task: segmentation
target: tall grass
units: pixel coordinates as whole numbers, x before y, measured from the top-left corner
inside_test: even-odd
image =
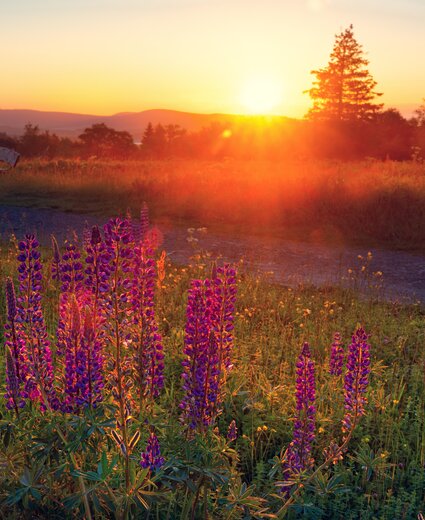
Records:
[[[195,223],[212,226],[219,230],[234,228],[256,232],[278,233],[284,236],[321,240],[372,242],[394,247],[423,250],[425,242],[425,164],[413,162],[372,161],[350,162],[296,160],[288,162],[246,161],[226,160],[219,162],[177,160],[149,162],[58,161],[23,161],[17,169],[0,177],[0,204],[13,204],[55,208],[77,212],[91,212],[110,215],[130,209],[137,213],[142,201],[146,201],[157,219]]]

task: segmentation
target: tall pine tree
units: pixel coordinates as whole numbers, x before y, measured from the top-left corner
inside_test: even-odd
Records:
[[[307,91],[314,102],[307,116],[312,119],[347,121],[363,121],[372,119],[381,109],[383,105],[374,102],[375,98],[383,94],[374,91],[376,83],[367,69],[369,62],[365,59],[362,47],[354,37],[352,24],[350,27],[336,36],[335,43],[327,67],[310,72],[317,77],[311,89]]]

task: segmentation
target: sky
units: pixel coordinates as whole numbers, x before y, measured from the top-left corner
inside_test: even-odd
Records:
[[[112,0],[0,0],[1,29],[0,34],[1,61],[0,108],[51,110],[103,115],[157,108],[164,108],[203,113],[245,113],[257,110],[301,118],[311,105],[308,95],[302,92],[311,87],[313,78],[309,71],[326,66],[336,35],[353,23],[355,37],[363,46],[373,76],[386,107],[395,107],[409,117],[425,96],[425,0]]]

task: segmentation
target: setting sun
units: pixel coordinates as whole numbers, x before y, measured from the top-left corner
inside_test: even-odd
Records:
[[[277,82],[270,78],[262,77],[258,77],[250,80],[245,84],[241,94],[241,102],[246,111],[251,114],[269,114],[275,111],[282,100],[282,87]]]

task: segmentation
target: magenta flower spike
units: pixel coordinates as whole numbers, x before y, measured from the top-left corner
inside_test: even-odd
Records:
[[[153,472],[159,469],[163,465],[165,461],[163,457],[161,456],[160,447],[157,437],[153,431],[151,431],[148,439],[145,451],[141,453],[141,457],[140,464],[142,468],[149,468],[150,471]]]
[[[156,285],[156,265],[153,255],[153,251],[142,243],[135,248],[134,275],[131,297],[133,324],[132,344],[134,351],[134,360],[133,367],[134,376],[138,390],[140,403],[147,397],[154,398],[158,396],[163,385],[164,357],[162,340],[155,317],[154,302],[154,293]]]
[[[345,392],[345,406],[346,412],[342,424],[342,432],[348,435],[354,427],[360,417],[365,414],[365,405],[367,402],[365,395],[369,382],[370,364],[370,346],[368,342],[369,335],[365,332],[363,328],[358,328],[353,335],[349,348],[344,382]]]
[[[183,369],[183,384],[184,396],[180,406],[182,410],[182,421],[190,428],[202,431],[212,424],[218,412],[217,403],[219,397],[220,383],[219,358],[215,335],[211,329],[211,316],[213,308],[211,284],[209,280],[193,280],[188,294],[187,315],[184,355],[186,356],[182,363]]]
[[[41,306],[42,276],[42,266],[40,260],[39,244],[34,235],[26,235],[24,240],[18,244],[19,253],[17,258],[19,263],[18,267],[20,287],[20,295],[17,301],[19,329],[25,343],[24,356],[28,371],[25,383],[25,390],[32,401],[40,401],[40,405],[43,410],[49,406],[53,409],[59,409],[59,401],[54,386],[54,378],[51,351]]]
[[[86,307],[84,311],[84,323],[79,325],[81,328],[80,347],[77,352],[75,367],[76,371],[75,396],[76,405],[85,407],[89,406],[96,407],[98,403],[102,400],[102,390],[104,385],[103,376],[103,367],[102,344],[97,338],[92,319],[92,313],[90,308]]]
[[[109,265],[110,255],[106,249],[106,245],[102,238],[101,233],[97,225],[92,228],[90,241],[86,246],[86,250],[85,267],[84,271],[85,275],[85,285],[87,293],[87,303],[92,308],[93,326],[96,332],[97,338],[101,335],[103,323],[105,319],[106,301],[106,296],[110,289],[110,269]]]
[[[339,332],[335,332],[333,342],[331,347],[331,351],[329,363],[329,371],[330,375],[339,376],[342,372],[342,368],[344,361],[344,349],[341,340],[341,336]]]
[[[22,408],[25,404],[25,400],[26,394],[24,390],[24,384],[26,380],[27,369],[27,365],[25,361],[25,343],[19,329],[16,300],[14,286],[11,279],[7,277],[5,291],[6,295],[7,313],[4,336],[5,336],[6,372],[6,392],[5,396],[7,409],[13,409]]]
[[[128,345],[131,340],[132,328],[131,291],[133,287],[133,277],[134,265],[133,260],[134,246],[131,242],[131,235],[127,220],[116,218],[108,221],[104,227],[105,249],[108,256],[107,266],[109,277],[109,287],[104,296],[105,300],[105,323],[104,327],[105,341],[113,348],[107,357],[105,351],[105,362],[109,376],[107,383],[114,399],[120,403],[121,425],[124,421],[124,410],[131,410],[132,400],[129,392],[132,385],[131,376],[130,358]]]
[[[234,344],[233,332],[234,326],[234,315],[236,296],[236,270],[227,263],[223,267],[213,268],[212,288],[213,292],[213,305],[212,326],[216,339],[219,357],[219,367],[222,379],[225,381],[227,373],[232,367],[232,360],[231,355]]]
[[[315,420],[316,416],[315,399],[315,382],[314,363],[311,358],[311,353],[308,343],[304,343],[301,354],[298,358],[296,365],[296,419],[294,424],[293,439],[288,448],[283,461],[283,469],[284,477],[288,479],[310,468],[314,461],[311,455],[312,446],[315,436]],[[291,486],[287,486],[281,490],[285,492],[289,492]]]

